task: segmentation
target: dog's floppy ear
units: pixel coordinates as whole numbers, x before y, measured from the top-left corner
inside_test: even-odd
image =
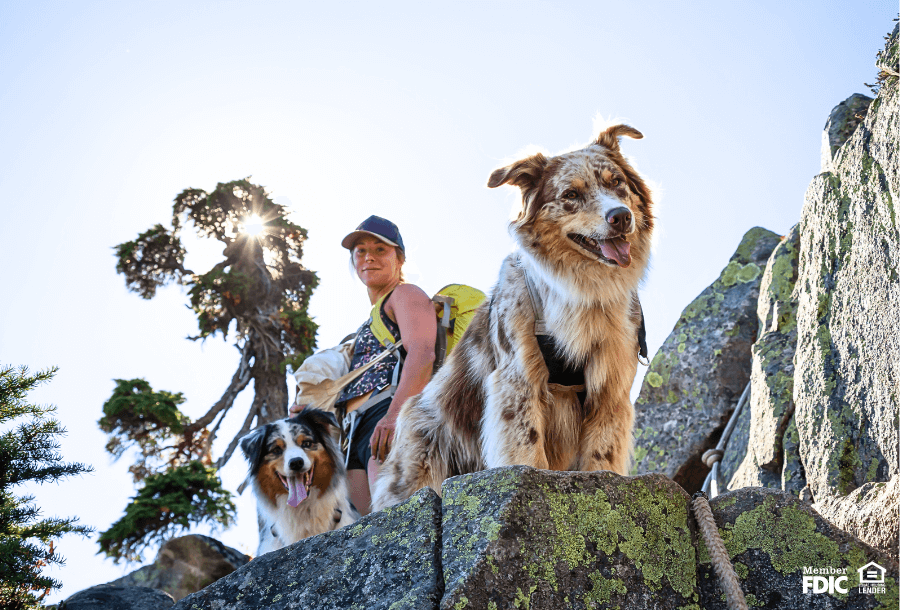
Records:
[[[549,159],[539,153],[514,163],[506,167],[495,170],[491,175],[488,182],[488,187],[495,188],[507,183],[521,188],[525,192],[536,187],[539,183]]]
[[[504,184],[509,184],[521,187],[523,207],[517,220],[518,224],[529,224],[534,220],[541,206],[537,201],[537,193],[545,171],[550,161],[542,153],[538,153],[505,167],[495,170],[491,175],[488,182],[488,187],[494,188]]]
[[[258,468],[261,461],[268,429],[268,425],[262,425],[253,430],[240,439],[240,446],[243,453],[250,465],[250,471],[255,473]]]
[[[334,414],[318,409],[307,408],[302,413],[306,416],[325,428],[330,433],[340,430],[339,429],[338,423]]]
[[[636,139],[643,139],[643,134],[634,128],[627,125],[620,124],[611,126],[599,135],[595,143],[614,151],[619,151],[619,138],[626,136]]]

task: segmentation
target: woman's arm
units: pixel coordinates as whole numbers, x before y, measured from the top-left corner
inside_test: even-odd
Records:
[[[402,369],[397,389],[387,413],[377,424],[370,441],[374,458],[381,460],[386,458],[391,446],[397,417],[401,407],[407,399],[421,392],[430,380],[435,356],[434,348],[437,330],[437,321],[432,301],[420,288],[411,284],[400,284],[385,304],[385,312],[398,324],[404,347],[407,353]]]

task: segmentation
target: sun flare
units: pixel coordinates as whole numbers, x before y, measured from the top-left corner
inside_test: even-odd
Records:
[[[257,215],[253,215],[246,218],[243,223],[243,232],[250,235],[258,235],[264,230],[264,221]]]

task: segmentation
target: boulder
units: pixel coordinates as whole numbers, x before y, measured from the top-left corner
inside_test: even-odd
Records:
[[[891,498],[891,486],[870,486],[900,477],[898,431],[900,416],[900,254],[900,234],[897,223],[900,187],[900,160],[896,135],[900,126],[900,94],[895,76],[888,76],[864,119],[834,155],[833,171],[816,176],[807,191],[800,226],[801,243],[797,287],[797,341],[794,382],[795,419],[806,479],[817,507],[826,518],[842,521],[853,514],[864,514],[867,508],[851,509],[853,502],[870,503],[872,497]],[[882,519],[855,523],[852,528],[862,539],[876,545],[887,539],[895,554],[900,526],[896,509]],[[895,26],[881,59],[897,64],[897,30]]]
[[[59,604],[58,610],[155,610],[172,607],[176,601],[168,593],[152,588],[140,586],[120,586],[108,584],[101,584],[78,592]]]
[[[156,557],[156,561],[108,584],[120,586],[138,586],[149,587],[167,592],[177,601],[189,594],[198,591],[213,582],[229,574],[250,561],[250,557],[232,548],[226,546],[216,539],[201,535],[189,535],[172,539],[163,544]]]
[[[837,151],[853,133],[858,125],[864,118],[872,101],[870,97],[858,93],[852,95],[833,109],[826,122],[822,136],[821,159],[821,172],[827,172],[834,171],[833,159]]]
[[[715,445],[750,377],[750,349],[757,336],[758,323],[756,312],[761,277],[767,261],[780,238],[770,231],[757,227],[747,232],[718,279],[687,306],[673,330],[653,359],[635,403],[635,459],[632,473],[660,472],[670,477],[690,492],[699,489],[709,469],[699,461],[702,453]]]
[[[436,608],[443,589],[440,562],[440,497],[427,487],[405,503],[371,514],[344,528],[302,540],[288,547],[259,556],[229,575],[198,592],[184,598],[175,606],[180,610],[216,609],[227,610],[266,608],[335,608],[364,610]]]
[[[789,610],[807,609],[814,610],[897,608],[898,590],[898,567],[895,559],[833,526],[805,503],[783,491],[760,488],[746,488],[715,497],[710,503],[719,532],[740,581],[749,606]],[[724,610],[728,607],[718,586],[706,546],[701,543],[698,550],[698,581],[701,594],[700,606],[705,610]],[[804,574],[812,576],[812,570],[837,577],[847,575],[847,594],[804,591]],[[872,592],[861,591],[859,569],[873,561],[885,569],[884,584]]]
[[[730,480],[724,478],[731,473],[724,468],[727,462],[723,459],[723,478],[729,490],[754,485],[781,489],[785,462],[783,440],[794,413],[793,391],[794,355],[796,343],[796,303],[791,299],[797,276],[800,241],[799,227],[795,226],[771,254],[762,277],[757,310],[760,336],[752,347],[751,392],[748,407],[749,418],[746,444],[742,446],[741,439],[734,437],[727,447],[728,454],[744,453],[740,465]],[[800,477],[790,485],[798,492],[806,485],[802,463],[791,462],[789,477]]]
[[[441,609],[594,608],[607,607],[651,609],[690,607],[697,602],[695,549],[687,494],[676,484],[659,474],[625,478],[610,472],[551,472],[523,466],[511,466],[447,479],[443,487],[443,570],[446,590]]]

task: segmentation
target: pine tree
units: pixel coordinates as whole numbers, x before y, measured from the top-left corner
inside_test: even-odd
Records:
[[[37,406],[27,402],[26,394],[37,386],[50,380],[56,372],[56,367],[31,376],[25,367],[0,366],[0,425],[8,424],[14,420],[30,416],[30,420],[0,435],[0,607],[7,609],[41,608],[40,602],[52,589],[61,587],[61,583],[41,573],[43,568],[51,564],[63,565],[64,559],[54,550],[54,541],[68,533],[88,534],[92,529],[77,524],[77,518],[40,518],[41,511],[33,502],[33,496],[16,496],[13,491],[14,486],[29,482],[38,483],[55,482],[65,477],[92,471],[91,467],[76,463],[63,463],[57,451],[60,446],[58,440],[66,431],[52,416],[56,409],[51,406]]]
[[[158,288],[172,282],[186,287],[200,332],[190,340],[204,340],[219,333],[227,340],[230,332],[240,355],[236,371],[220,399],[195,421],[178,410],[185,398],[179,393],[153,390],[144,379],[118,380],[112,397],[104,404],[100,427],[110,435],[106,449],[117,458],[134,448],[138,460],[129,468],[139,489],[123,517],[100,537],[101,550],[114,559],[137,560],[146,546],[192,524],[203,522],[226,526],[232,522],[235,508],[216,473],[231,458],[240,438],[255,426],[287,416],[286,368],[298,366],[314,349],[317,326],[306,312],[310,297],[319,279],[301,263],[306,230],[287,219],[288,210],[272,201],[264,189],[246,179],[220,184],[211,192],[188,188],[175,198],[170,230],[159,223],[133,240],[116,246],[117,271],[125,276],[127,287],[146,299],[152,298]],[[199,236],[219,240],[224,246],[224,260],[200,275],[184,267],[186,252],[180,238],[181,229],[190,222]],[[212,458],[212,444],[237,395],[254,381],[254,399],[240,429],[217,459]],[[179,485],[193,500],[178,501]],[[255,232],[248,230],[253,221],[258,225]]]

